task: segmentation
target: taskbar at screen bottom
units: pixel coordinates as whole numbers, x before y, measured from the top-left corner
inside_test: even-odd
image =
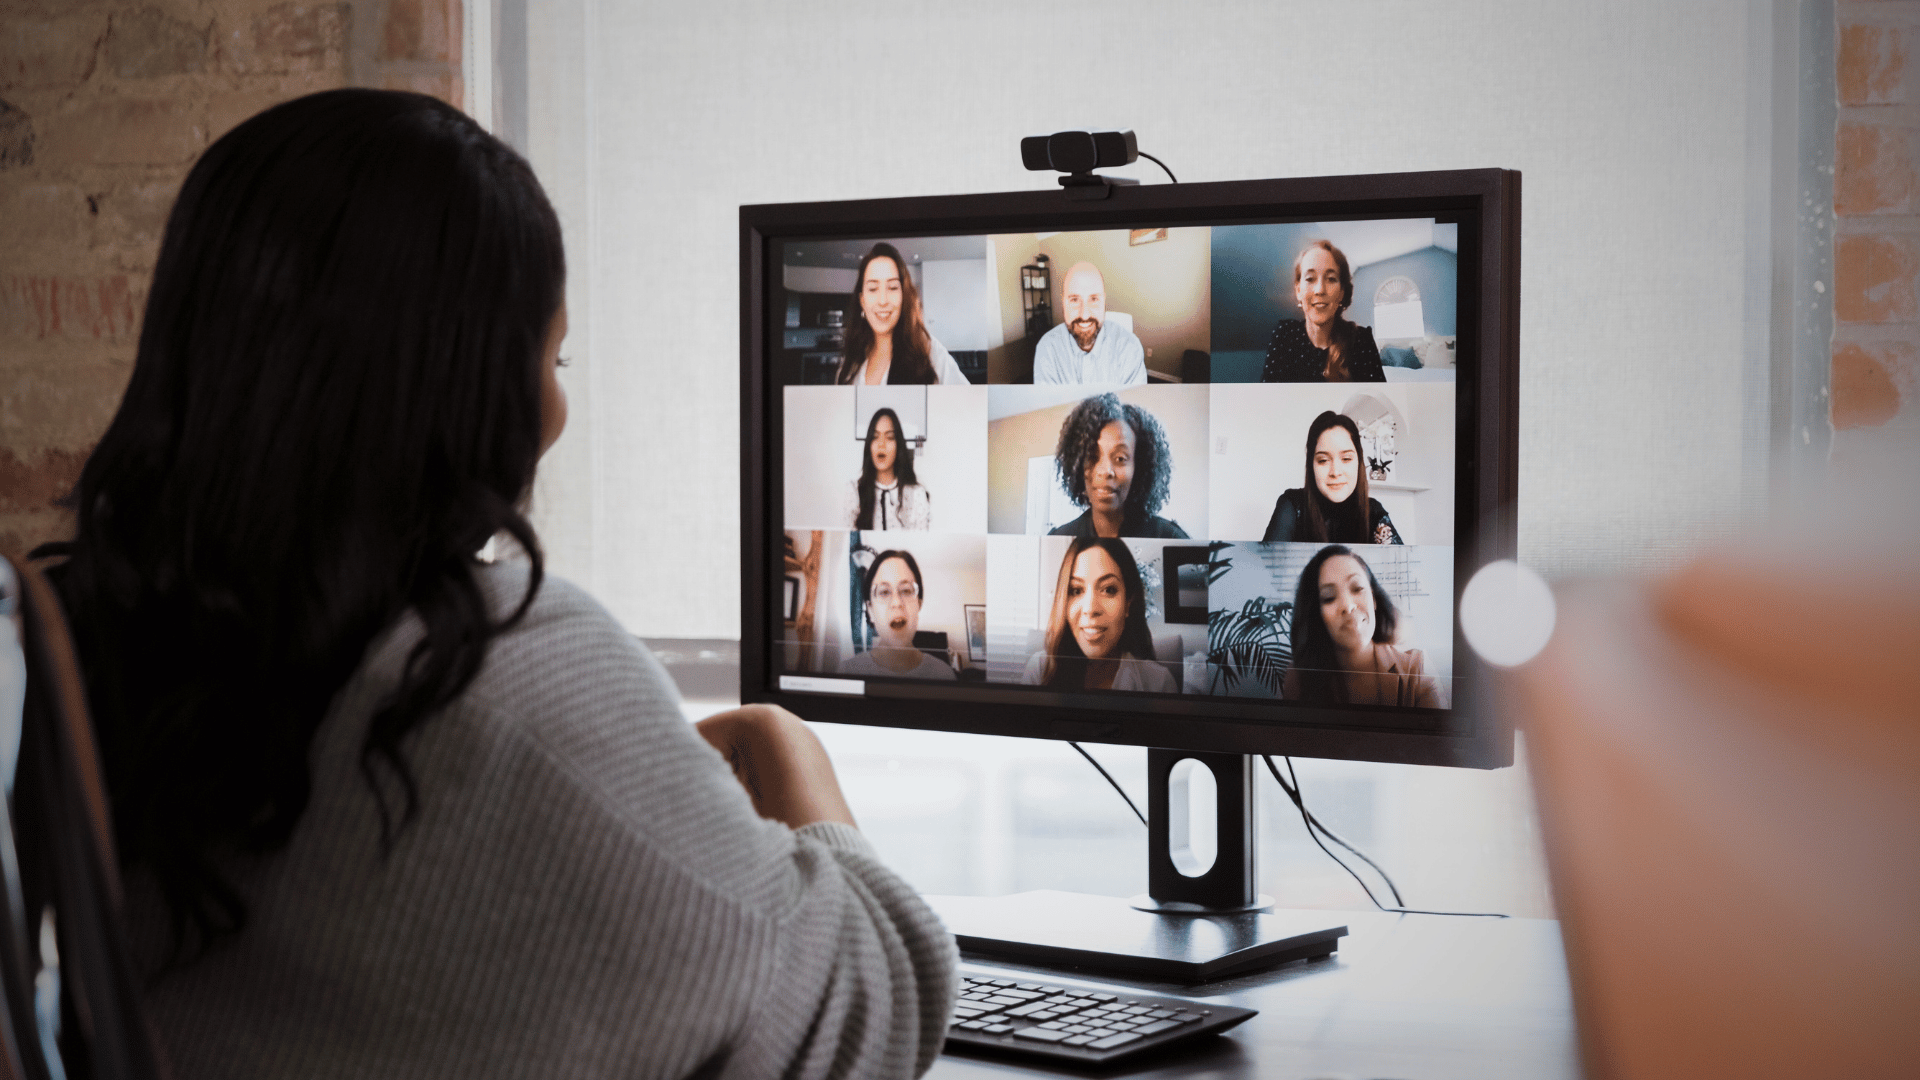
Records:
[[[1408,704],[1400,705],[1389,699],[1362,703],[1325,698],[1291,699],[1269,694],[1261,695],[1066,689],[1041,685],[1019,686],[972,680],[939,680],[873,677],[855,678],[811,675],[780,674],[774,684],[780,692],[832,699],[865,699],[981,707],[1014,706],[1188,718],[1198,720],[1323,723],[1332,716],[1343,716],[1364,726],[1431,728],[1436,724],[1452,726],[1454,710],[1421,702],[1434,700],[1432,687],[1422,699],[1408,694]],[[1450,685],[1437,691],[1441,700],[1450,699]]]

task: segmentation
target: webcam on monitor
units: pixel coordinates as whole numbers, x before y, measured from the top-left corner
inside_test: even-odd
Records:
[[[1130,164],[1138,159],[1137,141],[1133,130],[1095,132],[1085,131],[1062,131],[1051,135],[1025,137],[1021,143],[1022,164],[1030,171],[1055,171],[1067,174],[1058,179],[1070,197],[1089,198],[1104,198],[1111,185],[1138,183],[1131,179],[1094,176],[1093,170]]]

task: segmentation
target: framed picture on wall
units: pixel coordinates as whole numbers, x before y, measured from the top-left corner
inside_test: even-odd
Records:
[[[982,604],[964,605],[964,611],[968,656],[970,662],[983,663],[987,660],[986,647],[986,606]]]

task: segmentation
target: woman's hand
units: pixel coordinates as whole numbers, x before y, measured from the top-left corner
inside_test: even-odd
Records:
[[[756,813],[794,828],[824,820],[856,825],[821,742],[799,717],[776,705],[756,704],[712,715],[694,725],[701,736],[718,750],[751,797]]]

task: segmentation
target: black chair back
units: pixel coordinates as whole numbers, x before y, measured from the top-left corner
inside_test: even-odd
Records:
[[[23,1080],[144,1080],[169,1075],[144,1003],[123,922],[123,896],[104,781],[77,659],[56,594],[39,572],[19,559],[0,558],[0,722],[0,849],[0,887],[6,913],[0,919],[0,1041],[0,1071]]]

